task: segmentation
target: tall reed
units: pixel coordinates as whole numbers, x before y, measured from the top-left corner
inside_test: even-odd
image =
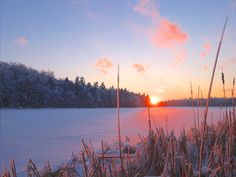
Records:
[[[235,84],[235,76],[233,79],[232,95],[232,103],[233,111],[233,115],[235,115],[235,107],[234,98]]]
[[[194,121],[195,129],[197,129],[196,119],[195,110],[194,100],[193,95],[192,82],[190,82],[190,88],[191,94],[192,108]]]
[[[121,146],[121,135],[120,120],[120,100],[119,85],[120,81],[119,74],[119,64],[118,66],[117,81],[117,117],[118,133],[119,149],[120,158],[122,173],[122,177],[124,173],[124,168],[122,155]]]
[[[209,105],[209,101],[211,96],[211,92],[214,78],[216,68],[221,47],[223,39],[224,34],[226,27],[228,19],[228,17],[227,17],[224,25],[223,30],[220,41],[219,42],[218,49],[216,55],[215,61],[213,69],[210,83],[208,93],[208,97],[206,103],[206,108],[204,116],[203,129],[203,131],[201,137],[201,142],[199,158],[199,177],[201,177],[202,167],[202,160],[204,141],[205,134],[207,122],[208,109]]]
[[[228,113],[227,106],[226,95],[225,86],[225,82],[223,69],[222,67],[222,71],[221,75],[223,90],[224,100],[225,106],[224,104],[226,111],[226,118],[228,118]]]
[[[198,86],[198,90],[197,103],[197,128],[199,131],[199,120],[200,114],[199,116],[200,112],[199,114],[200,110],[199,111],[201,103],[200,98],[200,86]]]

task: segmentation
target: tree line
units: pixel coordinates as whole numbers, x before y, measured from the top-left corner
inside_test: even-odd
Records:
[[[76,77],[74,81],[69,80],[67,76],[65,79],[56,79],[52,71],[38,71],[34,69],[19,63],[8,63],[0,61],[0,107],[14,108],[49,107],[63,107],[84,108],[107,107],[116,107],[116,90],[113,86],[108,89],[103,82],[100,84],[97,82],[92,83],[86,82],[84,77]],[[120,107],[141,107],[145,105],[146,94],[135,93],[122,88],[120,91]]]
[[[206,99],[202,98],[199,99],[195,98],[193,100],[190,98],[187,98],[183,99],[175,99],[171,100],[163,101],[158,104],[158,106],[180,106],[184,107],[189,106],[201,106],[205,107],[206,103]],[[227,99],[215,97],[211,97],[209,102],[209,106],[218,106],[222,107],[227,106],[235,106],[236,100],[236,98],[225,98]]]

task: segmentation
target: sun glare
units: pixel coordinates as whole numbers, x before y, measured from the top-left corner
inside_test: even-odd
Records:
[[[153,95],[150,99],[151,104],[156,105],[159,101],[160,100],[156,97],[154,96]]]

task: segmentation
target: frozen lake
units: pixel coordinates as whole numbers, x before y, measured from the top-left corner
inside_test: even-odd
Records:
[[[59,165],[65,160],[70,159],[72,152],[77,153],[80,151],[81,143],[82,138],[86,140],[91,140],[95,148],[99,149],[102,139],[107,141],[109,143],[116,140],[117,132],[116,109],[109,109],[104,109],[0,109],[0,160],[1,170],[4,165],[8,166],[10,158],[15,158],[18,171],[23,171],[28,159],[31,158],[39,166],[43,166],[45,160],[49,160],[52,165]],[[193,111],[191,107],[162,107],[158,108],[151,108],[151,114],[154,128],[154,121],[158,126],[162,126],[166,130],[166,119],[168,131],[173,130],[177,134],[184,128],[189,128],[193,123]],[[148,116],[146,108],[123,108],[121,111],[121,129],[122,137],[129,136],[134,142],[138,140],[138,134],[146,135],[148,128]],[[210,108],[208,121],[214,121],[220,118],[220,108]],[[203,108],[199,110],[200,118],[202,118],[203,112]]]

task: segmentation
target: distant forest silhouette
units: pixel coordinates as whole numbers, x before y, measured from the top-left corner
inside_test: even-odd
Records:
[[[67,76],[65,79],[56,79],[52,71],[38,71],[19,63],[8,63],[0,61],[0,107],[4,108],[40,108],[53,107],[76,108],[96,108],[98,107],[103,108],[116,107],[116,88],[113,86],[108,89],[102,81],[101,85],[97,82],[92,83],[86,82],[84,77],[76,77],[74,81],[69,80]],[[147,94],[135,93],[124,88],[120,88],[120,107],[143,107],[147,105]],[[192,101],[189,97],[185,99],[175,99],[161,102],[156,106],[192,106]],[[210,106],[224,106],[225,102],[224,98],[210,98]],[[194,99],[193,102],[195,106],[205,106],[205,99],[201,98],[202,99]],[[232,98],[227,98],[225,103],[229,106],[232,106]],[[236,99],[234,97],[234,103],[236,103]]]
[[[56,79],[52,71],[38,71],[22,64],[16,63],[10,63],[0,62],[0,107],[24,108],[43,107],[65,107],[84,108],[107,107],[116,107],[116,90],[113,86],[107,89],[103,82],[100,84],[97,82],[92,83],[86,82],[84,77],[76,77],[75,81],[70,81],[67,76],[65,79]],[[145,102],[146,95],[129,91],[126,89],[120,88],[120,107],[140,107],[144,106]]]
[[[206,102],[206,99],[201,98],[199,99],[196,98],[192,100],[191,98],[187,98],[183,99],[176,99],[165,101],[160,102],[158,105],[159,106],[166,106],[179,107],[192,106],[192,102],[194,106],[204,107]],[[212,97],[211,98],[209,104],[211,106],[219,106],[224,107],[225,105],[228,106],[233,106],[232,103],[232,98],[226,98],[226,101],[224,98]],[[234,103],[236,103],[236,98],[234,98]]]

